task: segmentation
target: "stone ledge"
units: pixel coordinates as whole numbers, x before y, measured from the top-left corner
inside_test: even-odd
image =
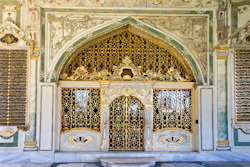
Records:
[[[157,160],[153,157],[145,157],[129,158],[123,158],[112,157],[108,158],[100,158],[100,160],[103,166],[106,167],[123,167],[150,167],[155,165],[156,161]]]

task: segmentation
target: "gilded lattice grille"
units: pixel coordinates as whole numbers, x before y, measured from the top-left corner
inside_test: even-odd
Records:
[[[61,93],[61,126],[61,132],[64,132],[72,129],[83,128],[87,128],[100,133],[100,89],[96,89],[74,88],[62,88]]]
[[[242,123],[246,122],[250,123],[250,102],[249,104],[250,98],[250,53],[250,49],[236,49],[235,60],[235,100],[236,118],[236,122],[240,122]]]
[[[61,74],[66,74],[71,77],[77,69],[77,68],[82,66],[86,69],[88,73],[94,73],[98,71],[106,70],[112,75],[114,71],[113,67],[121,64],[125,57],[129,58],[135,66],[141,66],[141,72],[145,73],[149,70],[155,71],[165,75],[170,68],[176,69],[184,79],[189,74],[185,71],[181,64],[177,60],[173,54],[166,49],[161,47],[145,38],[138,35],[128,30],[124,30],[114,35],[96,43],[91,45],[84,49],[74,57],[72,57],[63,70]]]
[[[28,128],[27,121],[28,123],[28,109],[27,105],[28,99],[28,88],[27,90],[28,84],[28,50],[16,50],[12,49],[10,50],[0,50],[0,126],[16,126],[20,129],[27,130]]]
[[[153,130],[154,132],[169,128],[177,128],[182,129],[189,132],[192,132],[192,91],[188,89],[154,89],[153,94]]]
[[[109,129],[109,150],[143,150],[144,148],[144,115],[143,117],[144,111],[144,106],[139,100],[132,96],[122,96],[118,98],[117,98],[110,104]]]

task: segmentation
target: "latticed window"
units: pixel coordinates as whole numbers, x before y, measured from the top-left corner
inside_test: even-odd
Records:
[[[61,104],[62,105],[61,110],[62,114],[61,123],[61,132],[64,132],[72,129],[83,128],[87,128],[94,131],[99,132],[100,132],[100,89],[96,89],[74,88],[62,88],[61,93],[61,97],[62,101]]]
[[[154,132],[170,128],[177,128],[190,132],[192,132],[192,91],[189,89],[154,89],[153,94],[153,130]]]

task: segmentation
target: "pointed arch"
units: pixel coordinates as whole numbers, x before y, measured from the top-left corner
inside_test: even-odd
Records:
[[[183,45],[179,42],[167,35],[161,32],[160,30],[154,29],[146,24],[132,17],[127,17],[117,22],[86,35],[86,36],[82,37],[71,45],[63,53],[52,66],[53,71],[50,75],[49,78],[51,82],[57,82],[60,74],[64,66],[75,56],[78,52],[84,48],[86,48],[92,44],[104,39],[111,35],[116,33],[121,30],[128,29],[141,36],[164,48],[170,51],[176,57],[186,70],[193,74],[198,85],[204,85],[204,76],[199,65],[194,57],[190,51]]]

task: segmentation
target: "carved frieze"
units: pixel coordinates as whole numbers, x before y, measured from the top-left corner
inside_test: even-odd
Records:
[[[166,150],[181,150],[179,149],[186,150],[192,150],[192,133],[185,132],[181,130],[171,129],[167,130],[165,130],[157,133],[153,133],[153,144],[154,142],[153,150],[163,151]]]
[[[166,134],[159,137],[159,141],[158,142],[167,146],[168,147],[173,147],[178,146],[182,144],[184,144],[188,141],[187,140],[186,136],[180,135],[181,134],[176,134],[175,131],[171,131],[168,135]]]
[[[70,76],[66,73],[60,75],[60,79],[63,80],[103,80],[134,81],[152,80],[159,81],[170,81],[185,82],[189,82],[193,81],[193,77],[186,74],[185,77],[181,77],[181,72],[174,68],[175,67],[170,67],[166,73],[161,75],[161,71],[156,72],[151,70],[147,70],[146,73],[141,74],[141,67],[139,66],[136,67],[129,58],[130,57],[125,57],[125,58],[122,62],[118,67],[114,66],[113,69],[114,70],[113,74],[109,73],[108,70],[104,70],[96,72],[95,69],[93,73],[89,73],[85,68],[86,67],[82,66],[78,67],[74,73]]]
[[[100,150],[99,146],[100,140],[100,133],[93,132],[89,130],[85,129],[73,129],[73,130],[63,133],[61,133],[61,138],[60,149],[63,150],[73,150],[90,151],[98,151]]]

